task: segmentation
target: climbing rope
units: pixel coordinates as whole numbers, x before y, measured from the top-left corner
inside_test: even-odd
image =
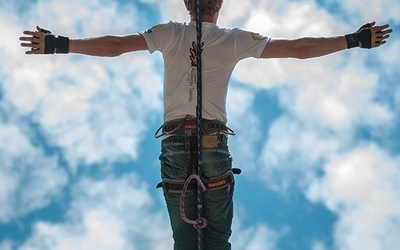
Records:
[[[196,61],[197,69],[197,103],[196,107],[197,135],[197,161],[194,161],[194,165],[196,174],[189,176],[186,181],[183,188],[180,201],[180,211],[182,219],[187,223],[192,224],[198,231],[198,249],[201,250],[203,249],[203,234],[202,229],[207,226],[207,220],[202,217],[202,213],[203,193],[206,189],[206,188],[201,179],[202,173],[202,130],[203,126],[202,122],[202,60],[201,56],[202,50],[201,42],[202,34],[202,0],[197,0],[196,5],[196,23],[197,45]],[[185,215],[184,203],[186,191],[189,184],[192,179],[197,179],[197,220],[192,220],[188,219]]]
[[[201,218],[203,217],[202,213],[203,189],[201,179],[202,175],[202,166],[203,162],[202,153],[202,99],[202,48],[201,42],[202,36],[202,0],[197,0],[196,9],[196,22],[197,44],[198,52],[196,56],[197,66],[197,104],[196,108],[197,128],[198,155],[198,159],[196,173],[197,171],[197,176],[200,180],[197,183],[197,215],[200,220],[205,220]],[[198,228],[198,249],[201,250],[203,249],[203,235],[202,228]]]

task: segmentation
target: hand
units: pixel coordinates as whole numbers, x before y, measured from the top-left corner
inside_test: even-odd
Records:
[[[348,48],[358,47],[363,48],[375,48],[380,46],[386,43],[386,41],[390,36],[392,29],[388,29],[390,25],[386,24],[381,26],[375,26],[376,22],[371,22],[373,23],[368,23],[364,25],[355,33],[346,35],[346,37]]]
[[[19,40],[31,43],[21,43],[21,46],[29,48],[31,49],[25,52],[27,54],[44,54],[65,53],[69,53],[69,38],[67,37],[59,36],[57,37],[49,31],[41,28],[37,25],[37,31],[24,31],[23,34],[30,36],[20,37]]]
[[[24,31],[23,34],[28,35],[30,36],[20,37],[19,39],[20,41],[29,42],[31,43],[21,43],[21,46],[24,47],[30,48],[31,49],[25,52],[27,54],[45,54],[45,36],[49,35],[54,36],[50,31],[43,29],[38,26],[36,26],[37,31]]]
[[[373,48],[378,47],[386,43],[386,39],[387,39],[391,36],[389,35],[392,31],[392,29],[386,29],[390,27],[389,26],[388,24],[380,26],[375,26],[376,22],[371,22],[373,23],[366,24],[370,26],[368,28],[368,26],[361,29],[357,32],[360,34],[360,45],[358,45],[362,48]],[[363,43],[363,40],[369,40],[369,36],[371,40],[370,44],[366,43],[367,44]]]

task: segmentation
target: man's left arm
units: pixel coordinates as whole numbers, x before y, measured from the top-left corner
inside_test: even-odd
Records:
[[[391,29],[388,29],[389,25],[375,26],[375,21],[362,26],[357,32],[344,36],[315,38],[309,37],[294,39],[272,39],[265,47],[260,58],[293,58],[304,59],[323,56],[339,51],[356,47],[365,48],[376,48],[386,43],[386,39],[390,38]]]

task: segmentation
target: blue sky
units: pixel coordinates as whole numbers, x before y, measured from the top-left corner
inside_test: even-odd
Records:
[[[240,27],[272,37],[328,36],[353,32],[366,22],[390,23],[394,32],[388,44],[376,50],[355,49],[320,58],[307,60],[283,59],[262,60],[250,59],[241,62],[236,68],[231,81],[228,97],[229,126],[236,130],[237,136],[229,138],[235,167],[240,167],[244,172],[236,178],[234,226],[231,241],[235,250],[359,250],[394,249],[400,239],[400,84],[400,34],[400,3],[396,0],[370,1],[368,5],[360,1],[263,1],[257,0],[241,1],[225,0],[218,24],[225,27]],[[114,58],[98,58],[78,55],[26,56],[17,39],[24,30],[40,25],[56,33],[74,38],[111,34],[126,34],[145,30],[157,23],[170,20],[189,21],[181,0],[91,1],[65,0],[10,1],[0,0],[0,26],[3,36],[0,46],[0,169],[0,250],[55,249],[171,249],[172,243],[169,221],[161,191],[154,188],[160,179],[158,158],[160,142],[152,136],[162,121],[162,59],[160,53],[137,52]]]

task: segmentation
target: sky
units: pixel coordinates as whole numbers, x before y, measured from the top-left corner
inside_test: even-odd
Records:
[[[315,59],[246,59],[238,64],[231,79],[227,101],[228,125],[238,133],[228,141],[235,165],[243,170],[242,174],[237,176],[234,199],[235,211],[231,241],[233,250],[395,250],[400,240],[400,15],[400,2],[396,0],[347,1],[331,0],[255,0],[241,1],[225,0],[218,24],[222,27],[239,27],[271,37],[286,38],[344,35],[353,32],[366,22],[389,23],[394,30],[387,44],[377,49],[354,49]],[[143,31],[158,23],[171,20],[185,22],[190,20],[181,0],[88,1],[68,0],[0,1],[0,147],[0,250],[88,250],[172,249],[172,237],[162,192],[154,187],[160,180],[159,164],[160,142],[152,136],[162,122],[162,98],[163,64],[161,53],[135,52],[112,58],[104,58],[79,55],[48,55],[26,56],[18,40],[24,30],[33,30],[37,24],[57,34],[77,38],[114,34],[121,35]]]

